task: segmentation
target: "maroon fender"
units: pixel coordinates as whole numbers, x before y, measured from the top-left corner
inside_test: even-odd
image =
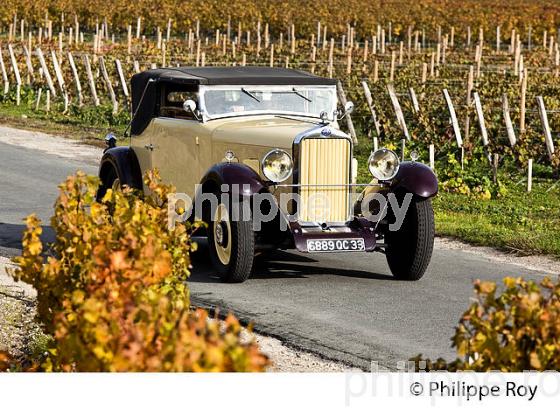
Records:
[[[432,170],[423,163],[406,161],[401,163],[399,169],[390,186],[392,192],[402,190],[423,198],[430,198],[435,196],[438,192],[438,181],[436,176]]]
[[[121,147],[116,147],[108,149],[105,151],[101,160],[99,171],[99,176],[102,182],[112,166],[116,171],[122,185],[127,185],[133,188],[142,189],[143,185],[141,172],[137,158],[133,150],[130,147]]]
[[[220,190],[221,185],[225,184],[229,186],[238,185],[240,195],[245,196],[251,196],[264,190],[268,186],[255,171],[247,165],[234,162],[225,162],[216,164],[209,169],[201,181],[204,191],[213,190]]]

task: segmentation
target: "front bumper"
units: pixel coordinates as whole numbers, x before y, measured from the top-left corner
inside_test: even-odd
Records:
[[[376,248],[376,238],[375,225],[366,219],[360,217],[356,217],[352,220],[344,225],[337,225],[333,226],[325,225],[302,225],[297,222],[290,222],[290,228],[295,246],[298,251],[306,253],[309,252],[307,245],[309,240],[331,239],[335,240],[358,239],[363,239],[364,243],[364,247],[363,251],[368,252],[373,252]]]

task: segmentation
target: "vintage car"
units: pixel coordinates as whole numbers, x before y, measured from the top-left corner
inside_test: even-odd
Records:
[[[216,206],[202,205],[202,211],[189,213],[191,218],[197,216],[205,221],[211,259],[223,280],[230,282],[243,282],[250,276],[255,256],[276,249],[296,249],[301,252],[385,252],[392,275],[401,280],[418,280],[426,271],[432,254],[434,235],[434,217],[430,198],[438,193],[437,179],[429,167],[414,161],[401,161],[395,153],[385,148],[372,152],[367,164],[373,179],[369,184],[356,184],[358,162],[353,156],[354,145],[351,137],[339,129],[338,123],[354,106],[350,103],[338,111],[336,81],[300,71],[281,68],[244,67],[180,67],[150,70],[134,75],[131,82],[132,96],[132,115],[129,146],[116,146],[114,134],[109,135],[99,171],[101,196],[108,188],[125,185],[144,190],[142,175],[149,169],[157,168],[164,182],[174,184],[178,191],[195,200],[188,205],[193,209],[199,197],[215,198]],[[390,209],[392,196],[400,205],[409,200],[399,225],[397,212]],[[255,227],[256,213],[269,214],[274,206],[278,207],[278,214]],[[242,218],[233,218],[233,204],[250,203],[249,211],[242,205]],[[281,205],[282,194],[298,198]],[[263,206],[262,195],[268,195],[274,203]],[[364,201],[373,196],[377,201]]]

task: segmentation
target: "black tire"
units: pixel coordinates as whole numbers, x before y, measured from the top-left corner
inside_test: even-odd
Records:
[[[229,230],[227,229],[223,232],[229,232],[225,241],[231,241],[231,247],[229,261],[226,263],[220,256],[220,246],[216,240],[216,224],[218,223],[213,215],[208,222],[208,241],[211,259],[213,264],[216,269],[218,274],[223,281],[231,283],[241,283],[248,279],[252,271],[255,254],[255,240],[252,219],[247,220],[231,221],[231,213],[227,204],[223,204],[227,208],[227,212],[229,220]]]
[[[413,199],[411,202],[403,224],[399,230],[393,232],[389,231],[385,236],[387,262],[394,277],[400,280],[415,281],[420,279],[424,274],[430,262],[433,250],[435,230],[434,215],[431,200],[419,200]]]
[[[119,177],[117,172],[115,168],[111,164],[105,174],[102,178],[101,182],[96,194],[96,198],[97,202],[101,202],[106,193],[108,189],[113,188],[115,184],[115,181],[119,181]]]

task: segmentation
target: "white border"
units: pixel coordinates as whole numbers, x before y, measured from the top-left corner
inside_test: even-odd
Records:
[[[0,374],[0,402],[5,409],[42,409],[71,410],[128,409],[140,410],[177,409],[241,409],[245,410],[286,409],[304,410],[410,408],[416,409],[451,408],[506,408],[510,410],[532,408],[556,408],[560,394],[560,372],[498,373],[443,373],[439,372],[421,373],[357,373],[326,374],[282,373],[254,374],[172,374],[150,373],[108,374]],[[464,394],[449,396],[429,393],[430,383],[444,383],[449,386],[463,383],[470,386],[500,386],[500,394],[480,399],[474,396],[467,399]],[[506,383],[513,383],[517,386],[538,386],[534,398],[506,395]],[[418,383],[422,386],[422,391],[418,394]]]

